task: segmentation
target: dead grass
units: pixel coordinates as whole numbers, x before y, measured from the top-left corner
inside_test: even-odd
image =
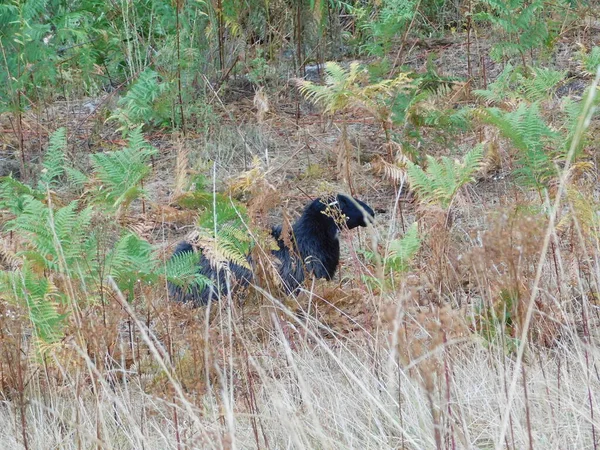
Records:
[[[304,115],[296,122],[288,94],[279,92],[283,100],[268,98],[271,109],[257,124],[250,96],[212,106],[222,120],[207,133],[181,138],[160,133],[148,137],[162,150],[154,163],[154,178],[145,186],[151,198],[145,211],[133,209],[130,228],[166,249],[192,228],[195,211],[182,211],[173,202],[190,176],[204,173],[217,188],[233,188],[252,179],[247,200],[254,219],[264,227],[298,211],[309,197],[328,190],[348,192],[347,173],[357,194],[378,211],[375,229],[345,237],[339,278],[331,282],[311,285],[297,298],[274,297],[258,288],[249,296],[194,310],[167,301],[164,287],[140,288],[135,302],[128,306],[114,289],[101,306],[82,299],[81,325],[72,322],[63,341],[41,352],[31,333],[26,310],[0,309],[0,448],[55,449],[251,449],[476,449],[597,449],[600,445],[600,302],[600,251],[594,220],[597,193],[593,181],[582,187],[580,198],[569,192],[567,201],[586,205],[579,217],[561,216],[552,227],[540,212],[539,199],[515,187],[510,176],[511,156],[488,126],[462,133],[456,140],[470,145],[482,136],[493,142],[493,167],[460,195],[450,213],[418,206],[398,188],[402,176],[390,181],[376,172],[377,157],[386,156],[381,129],[368,117],[348,117],[348,137],[317,115]],[[86,147],[110,146],[120,139],[82,101],[51,107],[48,122],[28,130],[28,148],[36,149],[51,129],[69,123],[77,161],[88,153]],[[362,278],[377,272],[356,250],[374,245],[385,255],[387,242],[402,236],[407,225],[419,218],[424,244],[412,268],[391,291],[377,291]],[[440,50],[440,64],[454,74],[466,72],[466,64],[455,57],[463,48],[458,44]],[[531,296],[537,288],[522,359],[517,354]],[[428,153],[445,154],[449,150],[424,132]],[[418,49],[406,62],[421,69],[430,49]],[[255,156],[262,161],[263,185],[250,173]],[[552,237],[547,256],[539,262],[545,233]],[[487,76],[492,78],[501,68],[489,66]],[[337,149],[345,147],[342,171]]]
[[[92,384],[83,372],[74,373],[70,383],[58,384],[32,380],[26,391],[28,400],[24,409],[28,447],[37,449],[64,448],[162,448],[166,449],[199,448],[351,448],[406,449],[435,448],[437,435],[445,448],[492,448],[496,446],[514,448],[594,448],[592,429],[600,426],[597,414],[593,419],[590,411],[598,411],[599,379],[591,368],[600,361],[600,353],[577,339],[567,339],[551,351],[532,352],[510,410],[510,428],[505,442],[498,442],[502,414],[506,413],[506,383],[512,376],[514,362],[511,357],[484,347],[475,337],[441,345],[435,352],[421,357],[440,359],[441,369],[428,375],[417,369],[416,363],[398,364],[399,354],[388,347],[383,336],[371,336],[359,342],[328,341],[316,338],[310,342],[295,341],[293,350],[282,329],[275,330],[262,348],[246,348],[245,360],[228,360],[215,365],[215,382],[201,395],[185,394],[185,400],[176,395],[163,397],[148,392],[142,377],[136,377],[134,370],[115,368],[111,375],[97,376]],[[23,447],[21,412],[15,401],[4,401],[0,411],[0,445],[4,448]]]

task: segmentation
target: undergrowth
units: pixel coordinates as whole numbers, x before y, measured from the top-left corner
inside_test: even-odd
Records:
[[[0,179],[0,419],[1,448],[449,448],[597,448],[599,444],[599,285],[596,115],[598,47],[579,43],[572,71],[545,64],[554,47],[576,35],[591,41],[588,23],[595,11],[574,2],[479,1],[459,6],[433,1],[360,4],[321,3],[81,2],[76,6],[37,0],[0,5],[1,117],[6,146],[22,170]],[[288,226],[310,196],[348,190],[377,210],[375,226],[340,236],[344,250],[339,276],[329,282],[308,280],[296,297],[268,288],[277,270],[269,228],[275,222]],[[189,289],[206,287],[211,281],[196,272],[200,252],[170,258],[174,244],[185,237],[217,267],[253,262],[255,286],[197,310],[169,300],[167,282]],[[370,62],[324,63],[323,81],[297,80],[298,91],[287,86],[291,72],[302,78],[305,65],[339,54],[370,56]],[[459,45],[467,66],[458,77],[441,65],[437,52]],[[485,54],[477,62],[483,44],[491,46],[490,56],[504,67],[491,76]],[[322,108],[323,118],[309,113],[301,98]],[[83,96],[102,95],[89,112]],[[284,74],[275,69],[275,60],[295,66]],[[579,83],[591,86],[575,95],[563,94]],[[450,26],[451,43],[434,41]]]

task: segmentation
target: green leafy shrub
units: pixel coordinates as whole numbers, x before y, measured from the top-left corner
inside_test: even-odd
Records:
[[[589,75],[594,76],[596,73],[600,64],[600,47],[594,45],[589,52],[582,48],[578,55],[579,60],[581,61],[581,65],[584,71]]]
[[[403,275],[411,269],[413,259],[421,248],[421,239],[419,235],[417,223],[415,221],[407,230],[402,238],[391,240],[389,243],[386,254],[383,258],[379,255],[371,251],[362,250],[361,251],[370,262],[381,261],[383,276],[381,280],[376,277],[370,276],[363,276],[364,280],[370,285],[386,291],[393,291]]]
[[[525,67],[525,53],[530,50],[541,47],[548,39],[549,33],[543,12],[545,4],[543,0],[528,1],[524,0],[485,0],[481,2],[489,7],[489,11],[482,11],[473,15],[476,21],[487,21],[504,32],[506,39],[493,45],[490,55],[496,61],[516,56],[520,56]]]
[[[548,183],[556,176],[557,172],[552,159],[552,155],[547,149],[553,147],[559,136],[555,131],[551,130],[541,116],[538,103],[528,105],[522,102],[515,111],[506,112],[496,108],[489,108],[485,114],[486,121],[498,127],[500,131],[519,151],[517,158],[519,166],[515,171],[517,178],[523,185],[540,191],[548,187]]]
[[[357,7],[353,10],[357,17],[358,26],[362,35],[361,51],[370,55],[383,56],[389,51],[394,42],[395,38],[403,33],[412,21],[415,14],[418,2],[411,0],[407,1],[403,0],[384,0],[375,7],[372,5],[368,5]]]
[[[149,174],[151,169],[149,163],[151,156],[157,153],[156,149],[146,142],[141,131],[141,126],[130,132],[128,143],[128,147],[117,151],[106,153],[99,153],[92,155],[92,161],[96,177],[102,183],[98,190],[98,197],[113,208],[121,208],[126,209],[132,201],[145,195],[141,184],[144,178]]]
[[[440,161],[427,154],[427,165],[425,170],[409,161],[407,172],[410,185],[418,196],[421,202],[430,203],[437,203],[444,209],[449,208],[454,198],[461,187],[473,180],[473,176],[481,167],[483,156],[483,145],[480,144],[465,154],[462,163],[443,156]]]
[[[121,125],[120,130],[124,131],[138,126],[142,124],[157,126],[164,126],[171,125],[173,120],[172,109],[172,91],[170,83],[161,80],[158,73],[150,69],[145,69],[131,86],[127,92],[118,102],[119,108],[111,115],[110,119],[119,121]]]
[[[537,102],[549,99],[555,91],[560,82],[564,80],[567,72],[553,70],[548,68],[532,67],[524,74],[522,70],[516,69],[511,63],[507,65],[494,82],[489,85],[487,89],[474,90],[473,93],[486,100],[493,103],[499,103],[507,101],[532,102]]]

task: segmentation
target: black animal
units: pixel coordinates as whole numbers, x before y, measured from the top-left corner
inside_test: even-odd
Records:
[[[374,211],[364,202],[343,194],[331,198],[317,199],[307,205],[302,215],[292,227],[291,241],[293,245],[291,249],[285,245],[281,226],[272,227],[271,235],[277,240],[279,249],[272,252],[279,262],[278,270],[283,288],[288,294],[296,291],[304,281],[306,274],[311,274],[317,278],[332,279],[339,263],[340,252],[339,239],[340,227],[351,229],[361,226],[365,226],[374,219]],[[213,286],[203,289],[193,287],[187,290],[176,285],[169,284],[170,297],[183,302],[192,302],[195,306],[206,305],[210,299],[216,300],[220,293],[229,293],[238,285],[246,285],[252,282],[252,272],[246,268],[234,263],[229,263],[228,268],[232,276],[228,277],[225,269],[215,270],[207,258],[201,255],[198,272],[212,280]],[[183,241],[176,248],[173,256],[187,252],[195,252],[193,247],[190,243]]]

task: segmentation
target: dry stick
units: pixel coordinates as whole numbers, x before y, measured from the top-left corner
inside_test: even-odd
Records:
[[[444,375],[446,387],[447,418],[449,430],[448,431],[452,450],[456,450],[456,444],[454,435],[453,414],[451,402],[451,395],[450,364],[448,360],[449,357],[448,352],[448,346],[447,335],[445,331],[443,331],[444,355]],[[449,437],[446,436],[446,443]]]
[[[19,344],[19,349],[15,352],[16,358],[15,364],[16,364],[17,379],[18,389],[18,400],[19,407],[21,426],[21,431],[23,442],[23,446],[25,450],[29,449],[27,434],[27,426],[26,411],[27,409],[25,400],[24,389],[25,389],[23,373],[23,369],[19,355],[22,350],[21,348],[21,340],[18,340]]]
[[[597,449],[596,434],[594,423],[594,411],[592,393],[590,387],[590,365],[588,347],[591,343],[590,341],[589,326],[588,315],[586,306],[588,302],[582,301],[582,317],[583,331],[586,345],[584,347],[584,353],[586,365],[587,391],[590,410],[590,419],[592,435],[592,439],[593,445],[595,450]]]
[[[17,128],[15,131],[15,127],[12,122],[12,120],[9,116],[9,122],[10,122],[14,132],[18,138],[21,157],[21,167],[22,177],[25,177],[25,164],[24,141],[22,126],[21,101],[20,97],[22,94],[21,90],[14,91],[12,83],[8,83],[11,91],[11,97],[16,94],[17,98],[17,102],[18,112],[16,119],[17,119]],[[0,41],[0,48],[2,52],[3,57],[5,66],[9,73],[9,67],[4,46]],[[7,79],[12,80],[13,79],[8,72],[9,77]],[[20,63],[19,66],[20,69]]]
[[[175,431],[175,435],[177,447],[177,450],[181,450],[181,440],[177,410],[175,399],[174,398],[173,405],[173,416]]]
[[[222,4],[222,0],[217,0],[217,8],[218,44],[219,59],[220,67],[221,72],[224,68],[225,61],[224,58],[224,24]]]
[[[185,118],[183,110],[182,88],[181,79],[181,66],[180,43],[180,17],[181,1],[179,0],[176,3],[176,35],[177,57],[177,73],[178,93],[178,97],[182,128],[184,137],[187,136],[185,122]]]
[[[483,55],[481,55],[480,58],[481,71],[481,75],[483,80],[483,88],[486,89],[487,89],[487,78],[486,71],[485,60]]]
[[[393,71],[400,59],[400,56],[404,56],[402,54],[406,41],[408,35],[413,25],[418,12],[420,6],[421,0],[418,0],[417,4],[416,4],[413,16],[409,25],[405,31],[401,41],[401,45],[393,64],[391,65]],[[406,58],[402,57],[402,64]]]
[[[303,26],[302,19],[302,4],[301,0],[296,0],[297,2],[296,28],[297,61],[299,65],[298,70],[301,76],[304,77],[306,73],[305,72],[305,62],[302,56],[302,31]]]
[[[528,302],[527,309],[519,344],[516,361],[507,402],[506,409],[501,425],[501,431],[495,445],[496,449],[501,449],[503,440],[506,434],[510,412],[516,393],[516,387],[518,380],[520,369],[523,363],[523,358],[529,329],[532,317],[536,298],[538,294],[540,281],[542,276],[544,261],[547,254],[557,214],[565,188],[572,160],[579,144],[585,131],[589,126],[592,117],[595,110],[593,103],[596,95],[598,85],[600,81],[600,68],[599,66],[596,76],[586,100],[581,114],[579,118],[577,128],[568,153],[562,173],[561,173],[559,185],[555,200],[550,211],[549,223],[544,238],[542,248],[530,297]]]
[[[522,372],[522,381],[524,393],[525,401],[525,406],[526,420],[528,436],[529,444],[529,450],[533,450],[533,440],[531,428],[531,419],[528,398],[527,384],[525,366],[523,365],[521,366]]]
[[[257,417],[260,419],[257,401],[252,380],[252,375],[250,371],[249,356],[246,348],[244,346],[244,359],[247,381],[247,388],[248,398],[246,399],[251,415],[250,419],[254,437],[256,444],[258,450],[261,448],[258,432]],[[261,422],[261,428],[265,444],[268,449],[268,443],[264,429]]]
[[[472,14],[472,5],[471,0],[469,0],[468,5],[467,28],[467,41],[466,45],[467,55],[467,67],[469,80],[473,78],[472,72],[471,59],[471,49],[470,51],[471,43],[471,36]]]
[[[548,380],[542,359],[541,352],[538,352],[538,359],[540,367],[544,381],[544,385],[547,399],[546,402],[549,405],[552,428],[553,432],[557,432],[558,428],[556,424],[556,417],[555,413],[554,406],[551,400],[552,398],[548,385]]]
[[[232,71],[240,60],[240,55],[238,55],[234,60],[231,65],[227,70],[216,83],[214,90],[218,92],[220,89],[222,85],[227,79]]]

